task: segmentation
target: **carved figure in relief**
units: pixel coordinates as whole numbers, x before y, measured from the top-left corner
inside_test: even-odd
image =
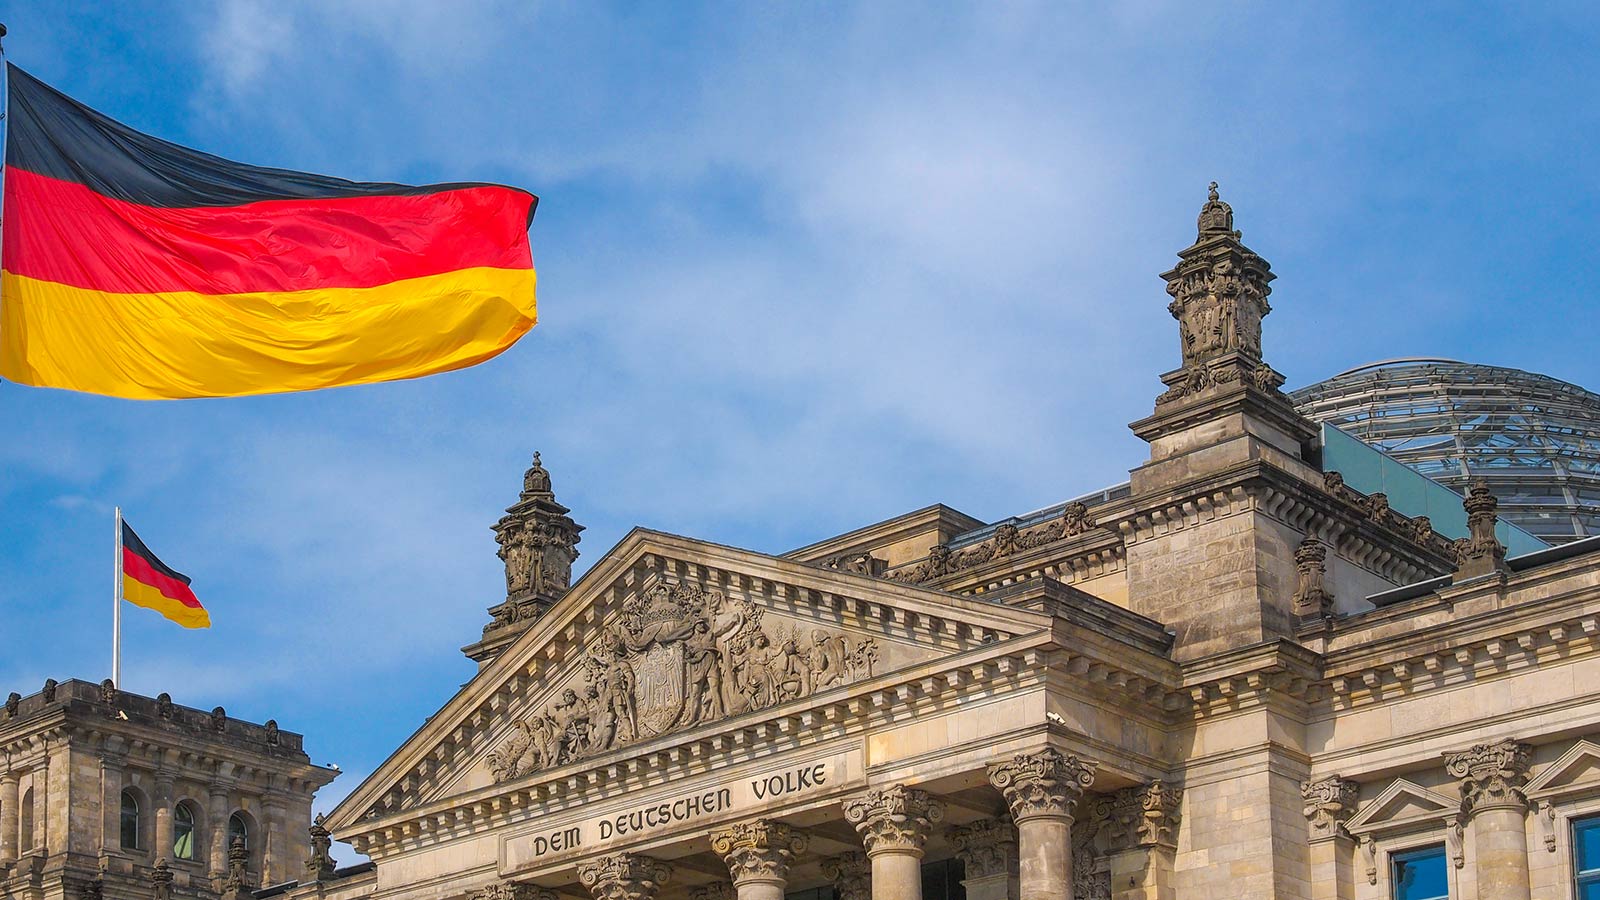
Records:
[[[585,657],[581,683],[565,687],[547,706],[519,723],[505,742],[488,756],[489,769],[498,782],[605,752],[677,728],[685,728],[805,696],[810,692],[871,675],[879,649],[872,639],[853,640],[828,629],[813,629],[806,640],[798,629],[769,631],[762,624],[763,610],[749,598],[731,601],[721,593],[659,582],[624,601],[621,621],[607,628]]]

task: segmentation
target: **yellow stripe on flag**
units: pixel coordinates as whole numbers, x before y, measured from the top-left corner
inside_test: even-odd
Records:
[[[213,295],[185,292],[126,294],[84,289],[0,272],[0,376],[18,383],[137,399],[160,399],[276,393],[417,377],[471,366],[503,352],[536,323],[535,272],[530,269],[469,268],[372,287]]]
[[[202,608],[192,608],[176,600],[166,597],[158,589],[125,575],[123,579],[123,587],[124,599],[135,605],[155,611],[170,620],[185,628],[210,628],[209,612]]]

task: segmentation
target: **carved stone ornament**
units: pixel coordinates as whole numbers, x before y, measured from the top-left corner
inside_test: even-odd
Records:
[[[236,900],[250,894],[247,869],[249,853],[243,838],[235,837],[231,842],[228,853],[228,873],[223,884],[222,895],[229,900]]]
[[[211,713],[211,725],[213,730],[220,733],[225,730],[227,719],[226,710],[221,706],[216,706]]]
[[[49,678],[44,682],[43,691],[43,698],[46,703],[55,702],[58,684],[54,678]]]
[[[14,718],[18,713],[20,706],[21,697],[20,693],[13,691],[8,694],[5,706],[6,713],[8,718]]]
[[[169,720],[173,717],[173,703],[170,694],[163,692],[157,696],[157,710],[158,714],[162,719]]]
[[[336,866],[331,856],[331,834],[325,826],[325,816],[319,812],[308,830],[311,840],[312,851],[305,864],[305,871],[309,881],[325,881],[333,878]]]
[[[158,858],[149,875],[153,900],[171,900],[174,875],[168,865],[167,860],[163,858]]]
[[[725,881],[718,881],[693,887],[689,891],[690,900],[737,900],[737,890],[732,883]]]
[[[1258,389],[1275,391],[1283,379],[1269,368],[1262,373],[1261,321],[1272,310],[1267,300],[1273,275],[1267,262],[1241,243],[1239,232],[1232,228],[1233,210],[1220,198],[1214,181],[1199,217],[1196,243],[1180,253],[1179,266],[1162,275],[1172,299],[1167,309],[1179,324],[1182,370],[1165,380],[1169,389],[1157,399],[1158,407],[1207,389],[1248,379]]]
[[[280,744],[280,729],[275,719],[268,719],[265,724],[266,738],[267,744],[275,746]]]
[[[620,621],[611,624],[586,651],[581,685],[567,688],[531,716],[516,723],[514,735],[489,755],[488,762],[494,781],[501,782],[610,751],[641,740],[778,704],[872,676],[879,651],[875,640],[854,638],[834,629],[772,626],[763,623],[763,609],[750,600],[734,601],[719,592],[658,582],[624,601]]]
[[[903,852],[921,855],[932,827],[944,819],[945,805],[925,791],[900,785],[895,785],[884,789],[875,789],[845,801],[843,807],[846,821],[853,825],[861,836],[868,855],[880,852]]]
[[[734,885],[750,882],[786,883],[790,863],[805,850],[808,842],[805,834],[785,824],[762,820],[736,824],[711,833],[711,848],[725,861]]]
[[[1297,583],[1293,601],[1296,614],[1305,617],[1317,616],[1324,617],[1332,615],[1334,608],[1334,598],[1326,588],[1326,545],[1313,538],[1308,538],[1299,544],[1295,552],[1295,559],[1297,570]]]
[[[558,900],[558,894],[554,891],[537,885],[508,881],[504,881],[488,886],[472,894],[470,900]]]
[[[1160,846],[1175,847],[1181,807],[1182,791],[1161,781],[1156,781],[1117,793],[1128,797],[1124,802],[1132,814],[1128,837],[1135,846],[1146,847]]]
[[[858,852],[848,852],[839,856],[826,859],[821,863],[824,876],[832,882],[835,890],[836,900],[871,900],[871,866],[866,854]]]
[[[118,692],[115,683],[109,678],[102,680],[99,686],[100,699],[102,703],[108,704],[115,704]]]
[[[937,545],[931,549],[929,558],[916,566],[898,570],[887,576],[893,580],[907,583],[920,584],[957,572],[1083,534],[1097,526],[1088,515],[1088,508],[1081,502],[1075,501],[1067,504],[1056,519],[1023,530],[1013,523],[1000,523],[990,538],[955,552],[945,545]]]
[[[572,564],[579,554],[576,548],[582,529],[567,514],[571,511],[555,500],[549,472],[542,465],[540,454],[535,452],[531,466],[524,475],[524,484],[518,502],[506,510],[506,515],[494,526],[499,556],[505,564],[507,595],[509,599],[538,596],[550,599],[558,598],[570,585]],[[499,612],[486,631],[511,623],[500,621],[503,616]]]
[[[834,570],[875,577],[880,577],[884,574],[887,565],[886,561],[875,556],[868,552],[858,552],[840,555],[829,561],[828,566]]]
[[[1480,478],[1472,481],[1463,505],[1467,513],[1469,537],[1455,541],[1459,574],[1470,577],[1485,575],[1504,568],[1506,549],[1499,541],[1495,533],[1498,502],[1485,480]]]
[[[950,828],[948,837],[964,867],[966,877],[970,879],[1009,874],[1017,869],[1018,838],[1015,826],[1008,818],[992,818],[978,820],[967,825]]]
[[[1061,753],[1052,747],[1037,753],[1018,755],[1011,761],[990,766],[988,772],[989,782],[1002,793],[1016,822],[1035,816],[1071,816],[1080,797],[1093,783],[1097,763]]]
[[[1118,795],[1091,795],[1081,800],[1079,814],[1075,816],[1071,830],[1073,891],[1073,900],[1111,900],[1109,860],[1101,850],[1113,852],[1127,849],[1133,845],[1127,838],[1127,831],[1114,818],[1113,814],[1118,808],[1128,806]]]
[[[1526,808],[1528,800],[1522,790],[1528,778],[1532,755],[1532,746],[1507,739],[1498,742],[1475,745],[1465,751],[1446,755],[1446,770],[1451,776],[1461,780],[1462,812],[1468,816],[1482,809],[1501,808]]]
[[[102,900],[104,892],[104,883],[103,878],[97,877],[90,879],[86,879],[79,885],[78,896],[82,900]]]
[[[595,900],[651,900],[671,876],[671,867],[665,863],[650,857],[631,853],[617,853],[579,864],[577,868],[580,882],[590,890]]]
[[[1305,802],[1304,813],[1310,823],[1312,838],[1328,837],[1340,833],[1343,825],[1356,811],[1359,786],[1356,782],[1333,776],[1318,780],[1301,783],[1301,794]]]

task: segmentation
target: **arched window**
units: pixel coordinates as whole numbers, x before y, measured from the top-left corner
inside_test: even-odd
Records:
[[[19,812],[20,850],[25,851],[32,850],[34,845],[34,797],[33,790],[30,786],[22,796]]]
[[[228,819],[228,845],[231,851],[236,842],[242,842],[245,849],[250,850],[250,830],[248,821],[242,813],[236,812]]]
[[[196,815],[193,805],[185,801],[180,803],[174,808],[173,825],[173,857],[182,860],[192,860],[196,858]]]
[[[140,849],[141,810],[138,798],[132,790],[124,790],[121,796],[120,823],[120,844],[122,848],[134,850]]]

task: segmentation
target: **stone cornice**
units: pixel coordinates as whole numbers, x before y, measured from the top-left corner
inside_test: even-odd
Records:
[[[842,554],[858,551],[868,551],[922,534],[948,531],[955,534],[983,527],[985,523],[956,509],[940,504],[936,504],[857,529],[782,554],[782,558],[811,563],[823,563]]]

